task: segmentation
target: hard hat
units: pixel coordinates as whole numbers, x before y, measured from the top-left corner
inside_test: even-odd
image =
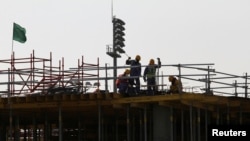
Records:
[[[130,74],[130,69],[126,69],[125,72],[125,74]]]
[[[154,65],[155,63],[154,64],[154,59],[150,59],[149,64],[150,65]]]
[[[136,55],[135,59],[139,61],[141,60],[141,59],[140,55]]]

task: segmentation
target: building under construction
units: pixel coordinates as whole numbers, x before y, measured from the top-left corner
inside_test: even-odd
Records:
[[[250,123],[250,106],[248,88],[249,75],[241,76],[219,72],[212,68],[213,64],[180,64],[162,65],[162,68],[177,68],[175,76],[184,81],[192,82],[199,84],[199,87],[195,86],[184,86],[182,93],[167,94],[168,84],[162,80],[167,80],[168,75],[160,74],[157,75],[158,79],[157,83],[158,89],[157,93],[149,96],[146,92],[146,86],[141,86],[142,92],[138,95],[133,95],[126,97],[116,92],[112,91],[109,87],[109,83],[113,84],[116,77],[107,77],[107,72],[112,71],[114,67],[100,66],[98,58],[96,63],[85,63],[83,57],[78,60],[78,67],[67,69],[64,68],[64,58],[59,62],[58,66],[53,66],[52,61],[52,53],[49,58],[36,58],[34,52],[27,58],[15,58],[14,52],[10,59],[0,60],[1,66],[6,66],[6,69],[0,70],[1,83],[0,114],[0,141],[10,140],[21,141],[110,141],[202,141],[208,140],[210,125],[246,125]],[[190,70],[194,73],[185,73],[186,69]],[[125,69],[122,66],[116,69]]]

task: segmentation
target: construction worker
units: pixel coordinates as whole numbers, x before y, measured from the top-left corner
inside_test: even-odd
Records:
[[[141,59],[140,55],[136,55],[135,60],[131,60],[131,57],[129,57],[126,61],[126,65],[130,65],[131,67],[130,75],[131,79],[128,79],[131,81],[129,82],[131,86],[135,85],[135,93],[138,94],[140,93],[140,83],[141,69],[141,65],[140,61]]]
[[[160,58],[157,58],[158,62],[158,65],[156,65],[154,59],[150,59],[149,64],[145,69],[144,72],[143,76],[144,82],[147,82],[147,91],[148,95],[153,95],[155,94],[157,89],[156,88],[156,76],[155,78],[156,73],[156,69],[161,67],[161,63]]]
[[[169,81],[170,83],[171,81],[170,90],[166,92],[169,94],[172,93],[182,93],[182,82],[175,77],[171,75],[171,77],[170,75],[168,79]]]
[[[117,91],[121,94],[128,95],[129,82],[129,78],[128,78],[130,73],[130,69],[126,69],[124,72],[124,73],[119,75],[117,80],[116,81],[116,85],[119,90]]]

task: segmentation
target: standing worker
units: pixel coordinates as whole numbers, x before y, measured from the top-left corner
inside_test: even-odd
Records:
[[[156,69],[161,67],[161,63],[160,58],[157,58],[158,62],[158,65],[155,64],[154,59],[150,59],[149,64],[145,69],[144,72],[143,76],[144,82],[147,82],[147,91],[148,95],[153,95],[155,94],[157,89],[156,88],[156,76],[155,78],[156,73]]]
[[[131,79],[130,80],[129,79],[130,83],[131,86],[135,85],[135,92],[136,94],[140,93],[140,83],[141,69],[141,65],[140,61],[141,59],[140,55],[136,55],[135,60],[131,60],[131,57],[129,57],[126,61],[126,65],[131,65],[130,74]]]

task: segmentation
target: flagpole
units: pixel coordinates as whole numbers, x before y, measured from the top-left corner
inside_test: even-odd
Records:
[[[14,22],[13,22],[12,35],[12,45],[11,56],[13,53],[13,49],[14,39],[13,41],[14,33]]]

